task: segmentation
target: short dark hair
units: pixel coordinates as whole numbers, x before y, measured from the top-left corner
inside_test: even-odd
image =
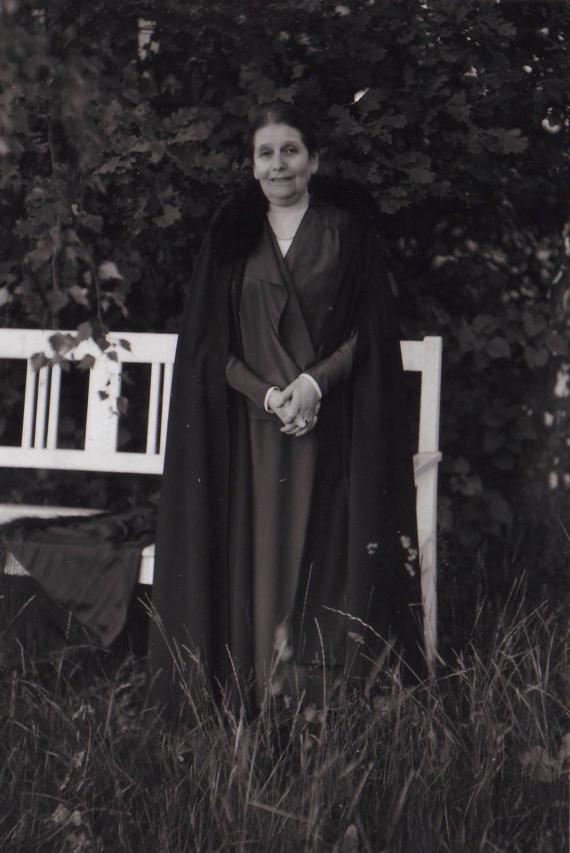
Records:
[[[272,124],[285,124],[298,130],[310,156],[317,154],[319,147],[313,123],[309,117],[299,109],[291,104],[284,102],[274,102],[257,107],[250,120],[248,135],[250,149],[253,153],[254,139],[256,132],[262,128]]]

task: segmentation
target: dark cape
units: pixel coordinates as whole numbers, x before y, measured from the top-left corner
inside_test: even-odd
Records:
[[[265,222],[266,203],[256,183],[231,199],[215,218],[203,244],[188,291],[177,347],[157,538],[153,604],[156,614],[150,637],[150,662],[160,697],[177,696],[181,681],[192,680],[197,656],[216,689],[249,676],[253,653],[244,615],[243,638],[236,622],[236,578],[232,578],[229,527],[234,473],[239,467],[244,501],[249,491],[242,475],[247,469],[247,447],[236,447],[233,426],[246,417],[245,398],[227,388],[226,363],[229,351],[239,354],[239,332],[233,319],[238,315],[240,287],[246,258],[258,245]],[[307,625],[323,618],[323,605],[345,623],[347,640],[356,648],[356,671],[365,675],[372,661],[390,647],[403,656],[407,668],[423,675],[421,596],[419,562],[414,556],[416,537],[415,500],[409,415],[405,408],[399,333],[373,205],[368,194],[355,184],[315,176],[310,184],[311,203],[332,204],[350,213],[341,253],[342,272],[336,300],[327,325],[323,357],[335,351],[356,327],[359,331],[352,375],[335,393],[346,426],[345,467],[347,474],[347,562],[343,589],[334,595],[317,581],[306,586],[302,618]],[[246,608],[251,578],[238,578]],[[315,536],[327,536],[327,525],[319,524]],[[318,552],[318,541],[313,537],[311,548]]]

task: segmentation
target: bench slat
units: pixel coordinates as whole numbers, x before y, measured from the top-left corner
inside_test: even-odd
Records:
[[[441,337],[426,337],[423,342],[425,362],[422,371],[422,381],[420,403],[420,419],[419,452],[437,452],[439,448],[439,428],[441,385],[442,341]]]
[[[24,407],[22,429],[22,448],[31,448],[33,444],[32,437],[36,396],[37,372],[33,369],[31,361],[27,361],[26,380]]]
[[[90,371],[90,376],[88,396],[85,447],[86,452],[93,451],[113,453],[117,448],[118,425],[117,402],[120,392],[120,364],[105,358],[98,358]]]
[[[107,339],[111,346],[106,352],[115,350],[120,361],[124,363],[148,363],[152,361],[159,361],[163,363],[173,363],[177,338],[176,334],[136,333],[108,333]],[[49,357],[54,356],[54,351],[49,341],[56,333],[63,336],[75,333],[67,331],[18,329],[2,329],[0,337],[0,359],[17,359],[28,360],[32,354],[43,352]],[[79,361],[86,353],[101,358],[102,351],[93,340],[84,340],[75,348],[64,356]],[[126,341],[131,349],[121,346],[121,341]]]
[[[92,471],[115,473],[148,474],[162,474],[163,457],[158,454],[153,455],[139,452],[102,452],[98,450],[89,450],[58,448],[54,449],[39,448],[0,447],[0,468],[39,468],[63,470]]]
[[[146,450],[147,453],[156,453],[158,442],[158,429],[159,425],[158,421],[161,375],[162,372],[160,363],[154,362],[151,367],[151,376],[149,398],[149,405],[147,431]]]
[[[164,368],[162,402],[161,424],[160,443],[160,454],[164,457],[166,442],[168,415],[172,384],[173,368],[172,364],[166,364]]]
[[[57,445],[57,439],[59,420],[59,406],[61,386],[61,368],[58,364],[52,366],[51,373],[50,393],[48,419],[48,428],[46,445],[47,449],[54,450]]]
[[[34,437],[34,447],[41,448],[45,447],[46,433],[46,422],[48,406],[49,368],[45,366],[39,370],[38,379],[37,398]]]

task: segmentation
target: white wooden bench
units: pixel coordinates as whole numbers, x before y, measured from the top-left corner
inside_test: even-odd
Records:
[[[19,446],[0,445],[0,468],[51,469],[158,475],[162,473],[176,334],[116,333],[106,335],[110,346],[103,352],[92,339],[82,341],[69,350],[58,348],[59,356],[77,362],[89,355],[87,408],[85,415],[85,441],[82,450],[58,447],[62,370],[58,364],[37,367],[37,354],[44,353],[49,360],[55,355],[50,340],[55,335],[73,335],[67,332],[3,329],[0,333],[0,360],[19,359],[26,363],[25,392],[22,417],[21,441]],[[441,455],[438,448],[442,343],[439,337],[427,337],[420,341],[401,342],[404,370],[421,372],[421,386],[418,453],[413,457],[417,492],[417,513],[425,620],[426,650],[430,663],[436,659],[436,572],[437,471]],[[122,451],[117,449],[119,426],[118,400],[121,396],[121,367],[135,363],[151,366],[145,452]],[[89,514],[98,510],[53,506],[37,506],[18,504],[0,504],[0,522],[28,516],[44,517]],[[139,579],[141,584],[153,584],[154,544],[143,551]],[[4,569],[7,574],[25,574],[25,570],[10,556]]]

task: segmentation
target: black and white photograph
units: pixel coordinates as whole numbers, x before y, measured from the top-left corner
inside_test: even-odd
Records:
[[[570,853],[570,1],[552,0],[0,0],[0,851],[19,853]]]

